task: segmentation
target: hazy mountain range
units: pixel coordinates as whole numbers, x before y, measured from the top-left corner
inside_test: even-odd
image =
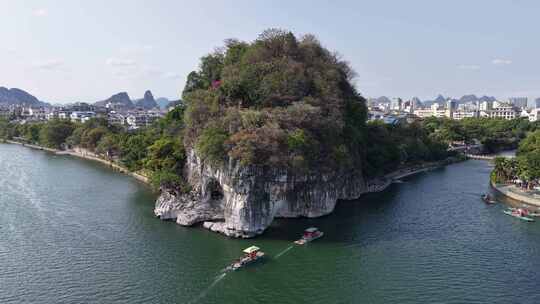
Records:
[[[94,103],[99,106],[104,106],[109,103],[122,108],[129,109],[138,108],[142,108],[147,110],[156,108],[165,109],[172,105],[175,105],[181,102],[180,100],[174,101],[170,101],[168,98],[162,97],[155,99],[151,91],[147,90],[145,93],[143,98],[139,99],[132,100],[126,92],[121,92],[114,95],[105,100]]]
[[[142,98],[133,100],[129,96],[127,92],[122,92],[115,94],[104,100],[95,102],[95,105],[104,106],[109,103],[128,109],[140,108],[147,109],[159,108],[164,109],[170,106],[177,105],[183,101],[177,100],[172,101],[166,98],[162,97],[155,99],[151,91],[147,90]],[[4,87],[0,87],[0,105],[16,105],[39,106],[48,105],[47,103],[39,100],[34,96],[21,89],[16,88],[8,89]],[[429,106],[436,102],[442,104],[450,100],[454,101],[459,104],[472,102],[495,101],[497,98],[490,96],[483,96],[479,97],[473,94],[465,95],[458,99],[446,97],[439,94],[434,100],[421,100],[416,97],[412,98],[424,106]],[[377,103],[391,103],[391,98],[384,96],[376,98],[370,98]]]
[[[117,107],[128,109],[136,108],[151,109],[157,108],[159,107],[150,90],[147,90],[144,95],[144,97],[140,99],[132,100],[126,92],[121,92],[111,96],[107,99],[95,103],[95,105],[104,106],[108,104],[112,104]]]
[[[126,92],[121,92],[113,95],[106,100],[95,102],[96,105],[103,106],[110,102],[111,103],[116,104],[127,109],[131,109],[137,107],[146,109],[161,108],[167,108],[171,102],[169,99],[163,97],[155,99],[151,91],[147,90],[144,95],[143,98],[132,100]],[[16,88],[9,89],[4,87],[0,87],[0,106],[18,105],[35,106],[45,106],[49,104],[40,100],[26,91]]]
[[[439,94],[437,97],[431,100],[425,100],[423,101],[416,97],[412,97],[418,102],[416,103],[420,102],[421,105],[428,106],[432,105],[434,103],[444,104],[448,101],[454,101],[458,104],[481,102],[488,101],[492,102],[498,99],[492,96],[484,96],[478,97],[473,94],[465,95],[460,98],[456,98],[444,97],[443,95]],[[391,99],[385,96],[383,96],[376,98],[371,99],[377,103],[391,103]]]

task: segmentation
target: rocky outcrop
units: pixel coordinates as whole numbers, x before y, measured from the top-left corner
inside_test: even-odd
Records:
[[[96,102],[95,105],[100,106],[106,106],[108,103],[111,107],[120,108],[124,108],[129,109],[134,107],[134,105],[128,94],[125,92],[120,92],[103,101]]]
[[[252,237],[261,233],[270,225],[275,217],[319,217],[332,212],[338,199],[355,199],[366,191],[366,184],[360,172],[340,172],[326,176],[315,171],[309,174],[300,174],[286,170],[266,167],[252,166],[244,167],[233,161],[229,161],[226,165],[218,168],[202,161],[193,150],[188,155],[186,173],[193,190],[186,194],[180,194],[174,191],[163,190],[156,203],[155,214],[162,219],[175,219],[178,224],[187,226],[202,222],[205,228],[234,237]]]
[[[145,109],[152,109],[157,108],[159,107],[151,92],[152,91],[147,90],[145,93],[143,98],[135,101],[135,106]]]
[[[163,189],[161,194],[156,202],[154,213],[163,220],[175,220],[179,225],[190,226],[204,221],[213,220],[223,220],[223,208],[222,204],[215,204],[210,200],[205,200],[200,196],[199,191],[195,190],[186,194],[180,195],[176,192]]]

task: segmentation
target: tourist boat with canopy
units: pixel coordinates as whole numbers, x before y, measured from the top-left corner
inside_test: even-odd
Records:
[[[314,227],[310,227],[305,230],[303,236],[302,234],[302,238],[294,242],[295,244],[299,245],[303,245],[305,244],[321,237],[325,234],[317,229],[319,228]]]
[[[251,246],[243,250],[244,254],[244,256],[237,260],[232,263],[226,270],[230,270],[234,271],[245,266],[263,258],[265,255],[265,253],[261,251],[259,247],[255,246]]]
[[[518,219],[530,222],[533,222],[534,220],[533,218],[529,217],[529,213],[526,209],[518,208],[510,208],[507,210],[503,211],[505,214],[518,218]]]

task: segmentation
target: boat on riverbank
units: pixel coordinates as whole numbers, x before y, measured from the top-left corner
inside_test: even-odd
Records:
[[[325,234],[317,229],[319,228],[314,227],[310,227],[305,230],[303,236],[302,234],[302,238],[294,242],[295,244],[299,245],[303,245],[305,244],[321,237]]]
[[[264,258],[265,254],[264,252],[260,251],[260,248],[256,246],[251,246],[243,250],[244,254],[244,256],[237,260],[233,262],[230,266],[225,269],[228,271],[235,271],[249,264],[251,264],[255,262]]]
[[[530,222],[534,222],[534,219],[526,215],[529,213],[524,213],[523,210],[518,208],[519,209],[513,210],[509,209],[504,211],[503,212],[508,215],[512,216],[521,220],[527,221]]]

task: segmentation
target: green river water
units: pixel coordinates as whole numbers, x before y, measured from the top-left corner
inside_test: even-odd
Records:
[[[342,303],[540,303],[540,223],[526,223],[502,214],[503,205],[486,205],[478,198],[481,192],[488,191],[489,163],[482,161],[468,161],[411,177],[381,193],[367,195],[356,201],[340,202],[333,214],[319,219],[277,219],[262,237],[249,240],[230,239],[200,228],[188,228],[155,219],[152,212],[156,196],[145,185],[99,164],[66,156],[59,156],[14,145],[0,144],[0,303]],[[261,247],[270,257],[264,262],[233,273],[222,274],[221,270],[241,254],[241,250],[252,244]],[[304,228],[314,224],[326,233],[324,237],[303,247],[291,247]]]

